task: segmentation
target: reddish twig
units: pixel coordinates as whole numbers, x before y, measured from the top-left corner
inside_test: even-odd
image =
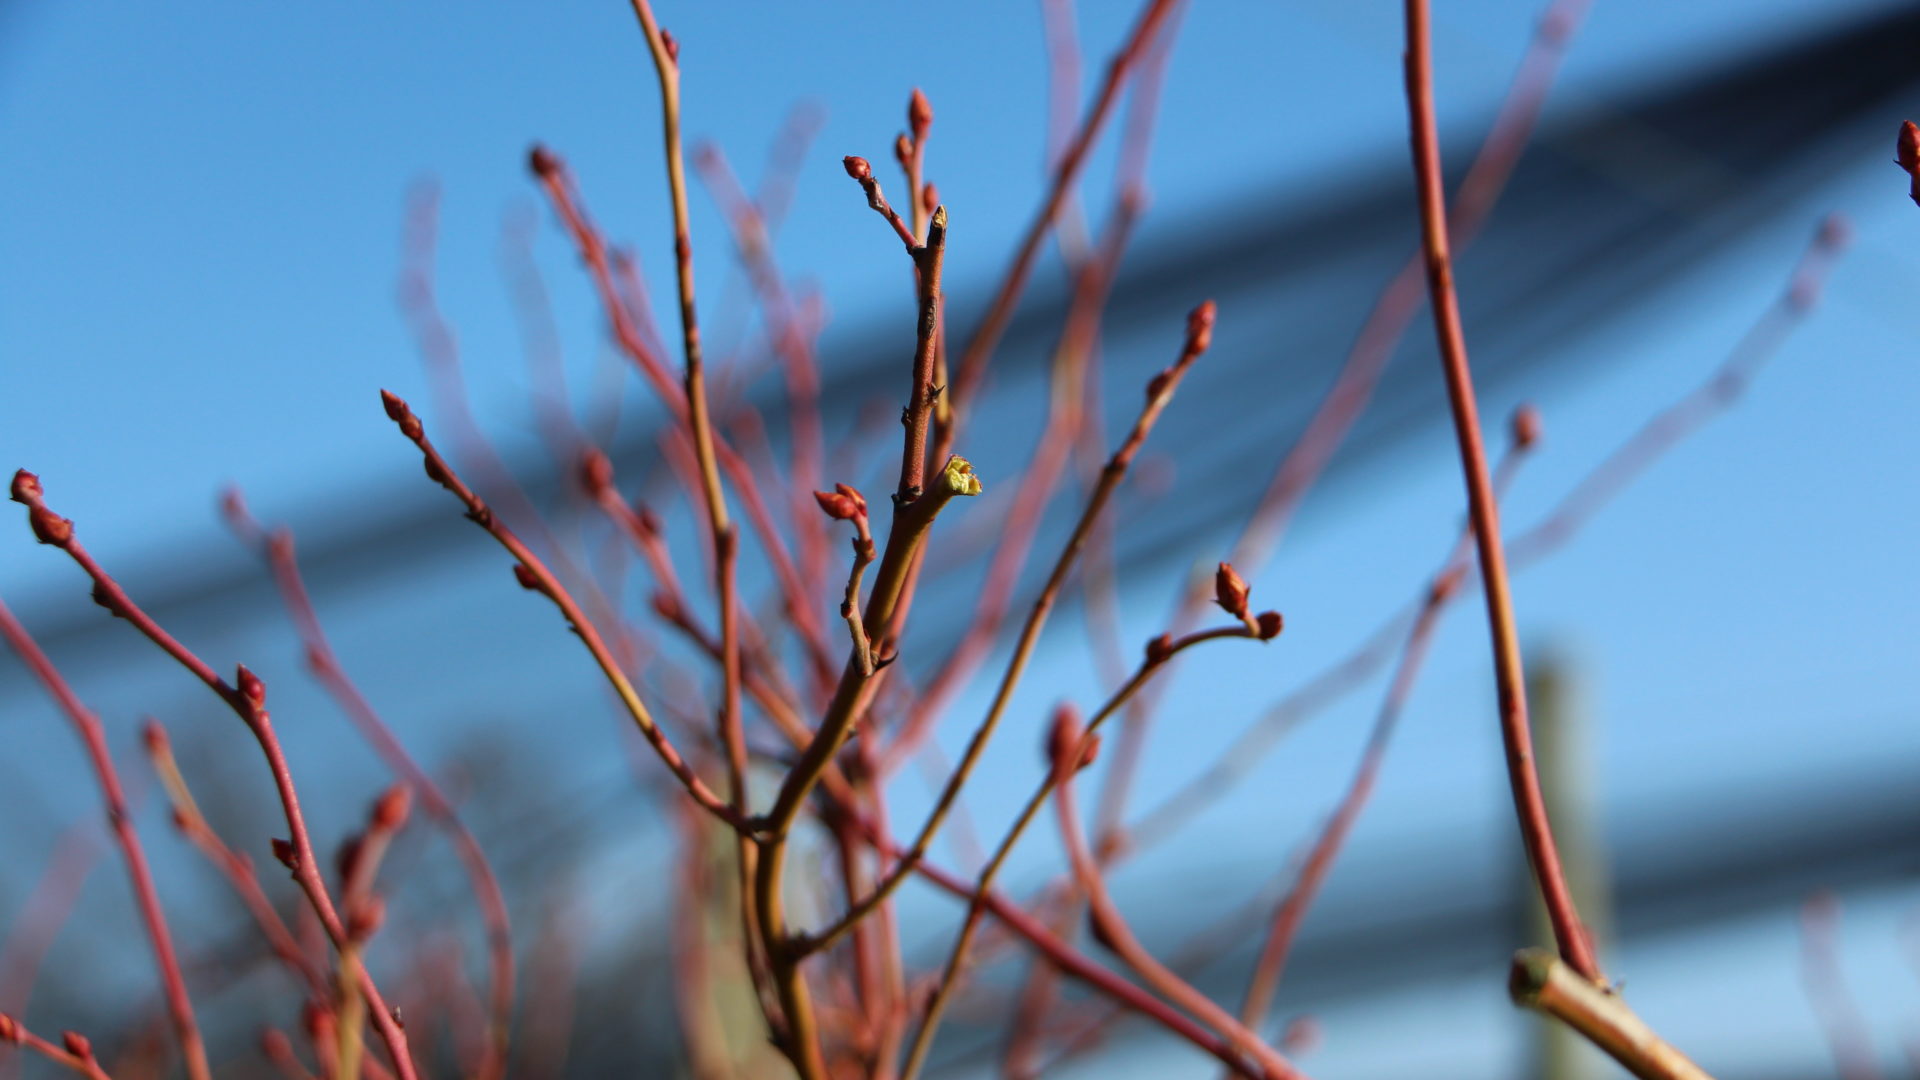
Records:
[[[287,1036],[278,1029],[268,1028],[261,1033],[260,1048],[262,1054],[287,1080],[315,1080],[314,1076],[298,1058]]]
[[[1498,510],[1488,471],[1473,384],[1454,286],[1432,88],[1429,12],[1426,0],[1404,0],[1407,31],[1406,82],[1429,298],[1468,495],[1493,647],[1501,727],[1513,797],[1526,851],[1562,956],[1574,971],[1599,985],[1605,984],[1588,932],[1581,921],[1562,872],[1533,758],[1523,664],[1513,610]]]
[[[1113,454],[1025,620],[991,704],[934,805],[908,853],[866,900],[856,904],[829,931],[810,939],[801,947],[809,952],[867,914],[898,887],[926,851],[979,760],[1011,700],[1062,589],[1086,543],[1094,522],[1098,520],[1187,370],[1210,347],[1216,306],[1207,300],[1190,313],[1181,351],[1175,362],[1150,380],[1144,404],[1127,436]]]
[[[601,637],[575,601],[546,566],[456,474],[427,437],[423,425],[404,400],[386,391],[381,391],[384,407],[403,435],[421,451],[428,476],[452,493],[466,509],[466,516],[485,531],[517,560],[514,574],[524,587],[543,594],[553,603],[583,643],[653,749],[696,802],[740,832],[748,829],[746,817],[713,792],[689,765],[660,728]]]
[[[1082,369],[1090,363],[1106,302],[1140,206],[1125,199],[1117,205],[1098,255],[1085,260],[1077,273],[1064,329],[1056,349],[1048,416],[1031,461],[997,530],[999,536],[971,619],[958,642],[915,701],[907,719],[888,746],[882,767],[890,773],[922,744],[951,697],[984,662],[1010,608],[1013,593],[1084,420]]]
[[[863,677],[872,677],[876,661],[873,645],[867,633],[860,611],[861,582],[866,569],[877,557],[868,518],[866,501],[856,489],[844,484],[837,484],[835,493],[815,492],[814,497],[819,507],[830,519],[849,521],[856,530],[852,542],[853,560],[839,613],[847,623],[852,641],[854,661]]]
[[[925,1010],[925,1017],[914,1043],[914,1060],[923,1060],[941,1020],[943,1009],[962,975],[994,881],[1023,834],[1060,781],[1056,770],[1050,770],[982,869],[974,887],[974,897]],[[1146,653],[1132,677],[1096,712],[1083,731],[1077,735],[1071,759],[1077,762],[1096,752],[1101,728],[1176,655],[1202,642],[1223,638],[1248,638],[1269,640],[1281,631],[1280,616],[1270,612],[1257,621],[1254,633],[1240,625],[1187,635],[1177,640],[1165,635],[1149,643]]]
[[[1051,230],[1092,147],[1107,122],[1125,84],[1142,55],[1175,4],[1175,0],[1147,0],[1122,46],[1108,62],[1106,74],[1077,131],[1061,153],[1042,202],[1023,235],[998,289],[955,366],[950,396],[956,412],[968,405],[1024,291],[1044,239]],[[958,423],[946,425],[935,445],[936,456],[948,450]]]
[[[305,984],[314,1002],[325,1002],[329,996],[326,978],[310,959],[263,890],[251,859],[232,850],[204,820],[173,754],[169,737],[157,720],[148,719],[143,731],[143,743],[150,762],[168,796],[174,826],[208,860],[227,882],[255,922],[276,958]]]
[[[169,1018],[188,1075],[196,1080],[207,1080],[211,1077],[204,1044],[180,967],[172,935],[154,884],[146,856],[130,819],[126,795],[98,718],[88,709],[23,626],[5,605],[0,603],[0,634],[68,718],[81,740],[104,802],[108,824],[124,862],[141,922],[149,940],[167,1006]]]
[[[241,720],[260,747],[274,781],[291,836],[275,845],[319,919],[322,928],[337,950],[347,944],[347,930],[322,880],[291,774],[265,705],[265,684],[242,666],[236,688],[150,618],[74,537],[73,523],[47,508],[38,477],[23,469],[16,473],[11,486],[12,498],[29,508],[29,522],[37,539],[64,551],[92,581],[94,601],[125,620],[215,693]],[[372,1008],[373,1020],[402,1080],[414,1080],[415,1074],[404,1030],[390,1013],[372,978],[363,971],[359,983]]]
[[[1508,548],[1514,567],[1529,566],[1560,549],[1611,499],[1681,441],[1737,401],[1792,328],[1809,314],[1850,231],[1842,218],[1833,215],[1823,221],[1781,293],[1714,370],[1698,386],[1653,416],[1581,479],[1545,516],[1514,537]],[[1201,808],[1231,789],[1288,730],[1354,689],[1392,657],[1396,645],[1418,614],[1419,600],[1390,617],[1349,654],[1272,707],[1207,767],[1127,827],[1118,839],[1119,851],[1147,849],[1170,835]]]
[[[90,815],[63,828],[44,872],[26,897],[15,906],[16,912],[0,950],[0,1014],[24,1015],[47,953],[72,913],[81,891],[102,850],[99,819]],[[14,1078],[20,1074],[20,1058],[0,1058],[0,1077]]]
[[[1801,981],[1809,1002],[1821,1022],[1840,1080],[1882,1080],[1882,1072],[1876,1062],[1869,1027],[1850,991],[1841,967],[1839,941],[1840,901],[1836,895],[1823,891],[1808,898],[1800,907]]]
[[[1359,765],[1339,803],[1310,848],[1290,889],[1274,909],[1270,926],[1242,1001],[1240,1020],[1256,1030],[1262,1029],[1297,934],[1356,821],[1367,803],[1402,712],[1421,671],[1435,628],[1450,596],[1460,587],[1472,552],[1473,535],[1470,528],[1461,534],[1432,580],[1404,642],[1399,661],[1377,715]],[[1525,451],[1537,444],[1540,422],[1531,408],[1524,407],[1514,416],[1512,447],[1495,472],[1495,496],[1503,493]]]
[[[490,970],[488,1049],[475,1075],[483,1080],[503,1076],[508,1060],[514,997],[514,960],[510,920],[501,886],[482,848],[449,799],[427,771],[418,764],[346,672],[321,625],[297,564],[292,533],[284,528],[268,533],[251,515],[236,488],[222,500],[223,513],[233,533],[265,560],[303,647],[306,666],[393,773],[405,781],[417,795],[427,816],[445,833],[468,879],[484,924]]]
[[[1294,514],[1368,404],[1383,372],[1421,307],[1424,270],[1421,252],[1415,249],[1376,300],[1356,336],[1337,378],[1277,467],[1268,487],[1230,550],[1229,561],[1247,571],[1258,571],[1268,562],[1287,531]],[[1479,235],[1532,136],[1570,39],[1592,0],[1550,0],[1490,127],[1457,190],[1448,211],[1451,239],[1463,251]],[[1171,679],[1141,699],[1121,730],[1103,786],[1097,828],[1109,847],[1121,820],[1159,696],[1171,686]],[[1204,589],[1189,587],[1183,591],[1171,624],[1176,632],[1193,626],[1206,604]]]
[[[693,160],[731,227],[737,253],[756,295],[786,379],[791,432],[790,515],[800,550],[800,561],[814,581],[820,576],[823,529],[807,504],[806,494],[821,483],[825,452],[819,405],[819,372],[817,356],[773,257],[770,230],[757,201],[748,197],[718,148],[709,144],[696,149]],[[812,607],[805,607],[805,614],[795,611],[796,620],[810,616]]]
[[[12,1045],[31,1051],[64,1068],[95,1080],[111,1080],[109,1074],[102,1068],[94,1054],[89,1039],[75,1032],[64,1032],[61,1045],[56,1045],[36,1035],[12,1016],[0,1013],[0,1045]]]
[[[1227,1064],[1239,1060],[1235,1050],[1214,1033],[1075,949],[1018,904],[999,892],[978,892],[962,877],[923,858],[915,866],[915,872],[939,889],[963,901],[980,900],[988,913],[1034,948],[1038,954],[1064,974],[1163,1027],[1171,1033]],[[883,855],[898,860],[905,853],[887,837],[874,829],[871,822],[861,821],[860,829]]]
[[[1077,754],[1069,753],[1055,757],[1054,768],[1058,790],[1055,799],[1061,832],[1080,889],[1087,899],[1094,933],[1106,947],[1121,957],[1146,983],[1215,1030],[1260,1067],[1262,1074],[1272,1080],[1287,1080],[1301,1075],[1281,1054],[1226,1011],[1152,956],[1138,941],[1108,893],[1100,867],[1090,851],[1079,822],[1072,790],[1072,776],[1081,763]],[[1233,1071],[1246,1074],[1244,1067]]]

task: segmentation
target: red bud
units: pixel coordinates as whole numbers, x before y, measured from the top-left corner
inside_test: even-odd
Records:
[[[237,486],[230,485],[221,492],[219,499],[219,505],[222,517],[237,527],[249,517],[242,493]]]
[[[1173,653],[1173,636],[1169,633],[1163,633],[1147,643],[1145,652],[1148,663],[1157,664],[1165,662]]]
[[[1080,739],[1082,732],[1082,725],[1077,709],[1069,703],[1061,703],[1054,711],[1047,738],[1046,749],[1048,763],[1058,776],[1066,767],[1068,755],[1072,754]]]
[[[354,835],[343,840],[335,853],[335,871],[338,878],[344,882],[354,879],[363,848],[364,836]]]
[[[651,605],[656,614],[666,621],[673,622],[678,620],[681,615],[680,604],[671,593],[661,590],[654,593],[651,598]]]
[[[361,898],[353,904],[347,916],[347,932],[352,941],[363,942],[375,935],[384,922],[385,912],[385,901],[377,895],[370,895]]]
[[[1083,770],[1094,764],[1098,758],[1102,743],[1101,735],[1097,733],[1086,739],[1078,762],[1075,766],[1076,770]]]
[[[89,1039],[83,1035],[72,1031],[65,1031],[62,1036],[62,1041],[67,1052],[82,1060],[91,1060],[93,1056],[93,1050]]]
[[[662,27],[660,34],[664,48],[670,60],[677,64],[679,53],[679,44],[676,37],[670,32]]]
[[[371,818],[372,825],[384,832],[396,832],[403,826],[409,815],[412,798],[411,788],[396,783],[384,793],[375,804]]]
[[[832,520],[851,520],[864,515],[864,507],[846,495],[836,492],[815,491],[813,495],[821,510]]]
[[[861,515],[866,515],[868,507],[863,495],[856,489],[849,485],[842,483],[835,483],[835,489],[837,493],[853,501]]]
[[[380,392],[383,406],[388,417],[396,422],[401,422],[411,414],[410,408],[405,401],[383,388]]]
[[[1467,565],[1459,564],[1449,568],[1435,579],[1429,591],[1429,601],[1436,604],[1444,600],[1460,586],[1467,573]]]
[[[302,1027],[312,1042],[323,1045],[331,1043],[337,1027],[336,1018],[326,1006],[318,1002],[309,1001],[302,1007]]]
[[[865,159],[857,156],[845,156],[843,160],[843,166],[849,176],[857,181],[864,183],[872,178],[872,173],[870,165]]]
[[[1278,1047],[1286,1054],[1293,1057],[1305,1056],[1318,1048],[1322,1041],[1323,1031],[1320,1023],[1314,1016],[1298,1016],[1287,1024]]]
[[[388,417],[398,424],[403,434],[411,440],[419,441],[423,434],[423,427],[406,402],[397,396],[383,389],[381,395],[384,408]]]
[[[1189,352],[1197,353],[1206,351],[1210,346],[1217,311],[1217,307],[1214,301],[1208,299],[1192,310],[1189,315],[1187,329],[1186,347]]]
[[[1173,372],[1169,370],[1162,370],[1152,377],[1146,387],[1146,398],[1150,401],[1160,397],[1166,390],[1173,377]]]
[[[580,482],[589,494],[597,495],[613,485],[613,468],[606,454],[596,448],[590,448],[582,454],[579,471]]]
[[[537,143],[528,150],[528,166],[535,176],[544,179],[554,176],[560,171],[561,163],[557,156],[543,145]]]
[[[1246,619],[1248,611],[1249,586],[1227,562],[1220,562],[1218,566],[1215,579],[1215,602],[1227,613],[1237,618]]]
[[[515,563],[512,568],[516,580],[524,589],[537,592],[544,592],[544,586],[533,570],[523,563]]]
[[[933,112],[929,101],[919,88],[915,88],[910,97],[908,111],[908,124],[916,142],[925,140],[933,120]]]
[[[43,505],[31,505],[29,512],[29,520],[30,528],[37,540],[41,543],[64,548],[72,541],[73,527],[71,520],[57,515]]]
[[[1822,221],[1817,234],[1816,244],[1829,251],[1838,251],[1850,245],[1853,235],[1853,229],[1850,219],[1839,213],[1830,213]]]
[[[240,694],[256,709],[263,707],[266,700],[266,689],[263,681],[244,665],[238,665],[236,685]]]
[[[1523,450],[1532,448],[1542,436],[1542,420],[1539,410],[1534,405],[1527,403],[1517,407],[1511,418],[1510,425],[1511,438],[1515,447]]]
[[[930,182],[923,185],[922,196],[922,207],[924,212],[930,215],[934,213],[940,206],[939,192],[936,186]]]
[[[903,169],[907,168],[911,161],[913,150],[913,142],[905,133],[896,137],[893,148],[896,160]]]
[[[11,498],[17,502],[26,503],[43,495],[43,490],[37,475],[25,469],[18,469],[11,482]]]
[[[276,837],[271,839],[271,848],[274,858],[290,870],[297,870],[299,862],[298,854],[293,844],[288,840]]]
[[[17,1045],[21,1040],[21,1029],[12,1016],[0,1012],[0,1042]]]
[[[1284,618],[1278,611],[1267,611],[1259,614],[1256,620],[1258,631],[1258,635],[1261,640],[1271,640],[1280,635],[1284,628]]]

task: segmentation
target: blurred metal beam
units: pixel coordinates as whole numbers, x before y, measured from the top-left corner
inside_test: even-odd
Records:
[[[1901,5],[1859,13],[1784,46],[1613,94],[1617,107],[1549,118],[1478,244],[1461,261],[1466,318],[1474,331],[1476,373],[1490,397],[1522,374],[1559,373],[1569,341],[1626,312],[1866,159],[1880,165],[1885,132],[1920,82],[1920,8]],[[1410,191],[1398,149],[1364,177],[1331,177],[1319,192],[1281,198],[1261,190],[1221,207],[1194,208],[1133,259],[1117,284],[1104,333],[1113,386],[1131,385],[1162,364],[1186,309],[1196,297],[1214,295],[1225,311],[1214,349],[1155,432],[1156,446],[1197,476],[1264,476],[1304,425],[1376,290],[1406,256],[1414,233]],[[327,506],[299,521],[303,566],[317,595],[376,588],[424,562],[481,553],[486,545],[405,467],[406,480],[374,480],[321,497],[356,503],[351,516]],[[264,581],[247,558],[212,559],[160,540],[149,564],[130,568],[147,608],[163,620],[268,612]],[[1020,310],[996,359],[990,413],[1012,418],[977,435],[1022,446],[1032,437],[1020,414],[1037,415],[1036,389],[1067,299],[1061,289],[1040,287]],[[1331,481],[1399,445],[1441,413],[1440,388],[1430,366],[1401,358],[1331,469]],[[1137,506],[1120,532],[1125,560],[1165,557],[1200,525],[1226,529],[1250,509],[1249,484],[1199,483],[1187,487],[1179,521]],[[860,330],[831,343],[824,401],[843,404],[831,421],[845,425],[872,386],[893,393],[905,322]],[[19,601],[49,649],[64,653],[108,623],[103,613],[75,603],[72,583],[51,569],[46,591]],[[552,507],[563,504],[566,480],[542,463],[522,462],[527,485]],[[1205,402],[1242,399],[1257,393],[1259,425],[1218,425]],[[656,465],[652,440],[638,436],[619,448],[623,475],[640,475]],[[957,329],[981,292],[977,282],[954,285]]]

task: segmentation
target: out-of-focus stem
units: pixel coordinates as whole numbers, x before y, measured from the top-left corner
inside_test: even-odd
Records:
[[[146,856],[131,822],[125,794],[100,721],[85,706],[24,627],[4,604],[0,604],[0,633],[52,697],[79,734],[101,790],[109,825],[126,866],[137,908],[152,949],[170,1019],[188,1075],[196,1080],[211,1080],[204,1043],[181,972],[171,933],[158,897]]]

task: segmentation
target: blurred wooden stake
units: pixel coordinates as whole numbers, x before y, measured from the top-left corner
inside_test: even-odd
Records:
[[[1558,843],[1569,888],[1599,948],[1611,939],[1611,888],[1600,815],[1588,712],[1576,667],[1565,655],[1546,650],[1528,661],[1529,687],[1537,761],[1550,820]],[[1548,1080],[1592,1080],[1615,1074],[1603,1054],[1569,1026],[1546,1016],[1528,1016],[1534,1031],[1528,1076]],[[1525,940],[1550,947],[1554,940],[1547,916],[1522,862],[1521,885],[1527,917]]]

